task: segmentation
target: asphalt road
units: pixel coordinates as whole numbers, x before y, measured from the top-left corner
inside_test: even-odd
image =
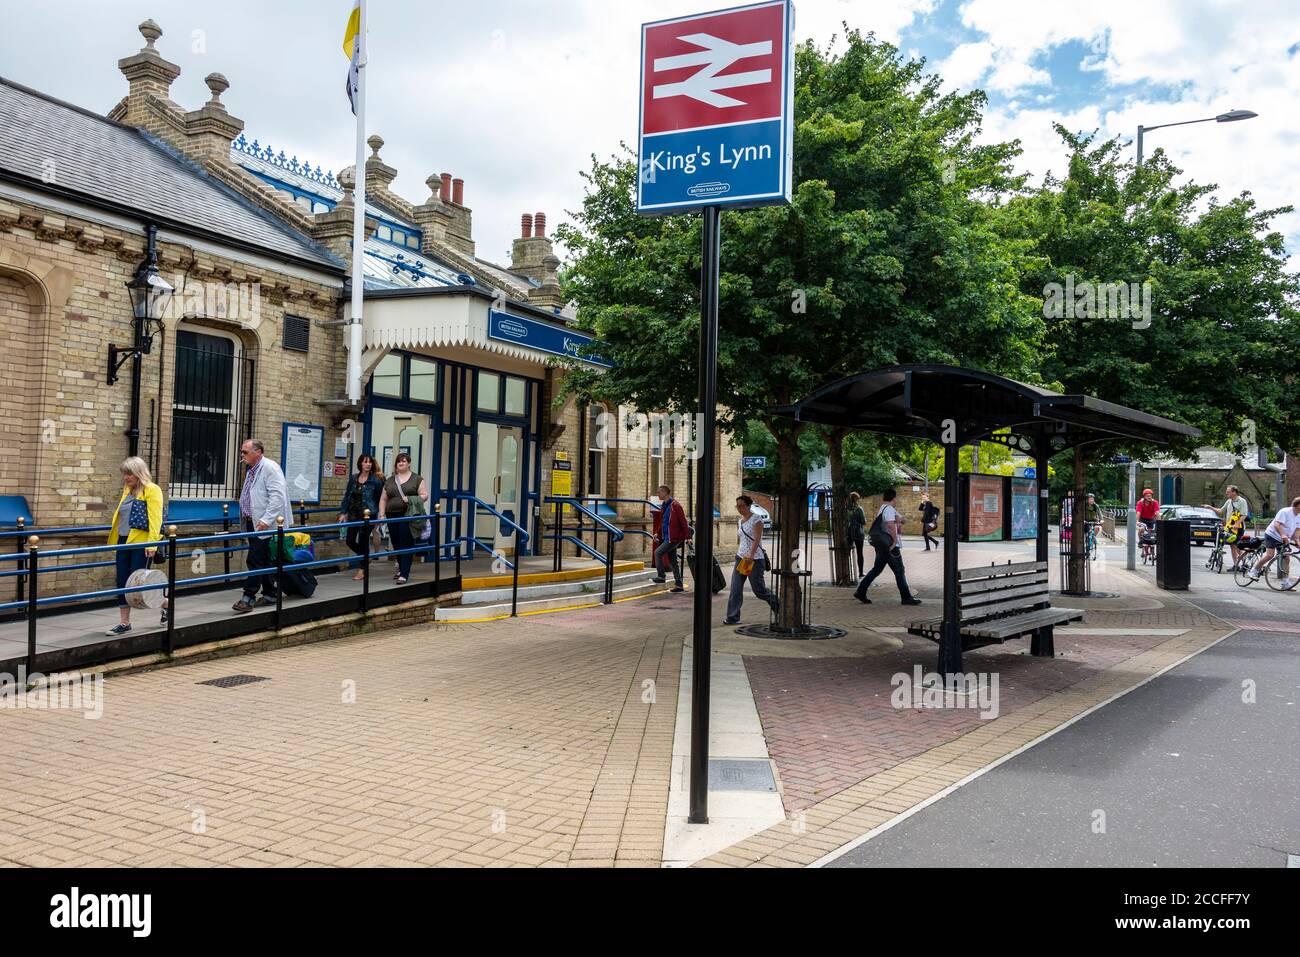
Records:
[[[1300,592],[1272,593],[1264,583],[1238,589],[1227,574],[1216,576],[1203,568],[1208,549],[1193,549],[1192,601],[1215,614],[1251,626],[1046,740],[827,865],[835,867],[906,866],[1235,866],[1286,867],[1291,855],[1300,855],[1300,626]],[[1243,702],[1246,681],[1254,682],[1255,703]],[[1123,548],[1107,549],[1106,560],[1123,562]],[[1278,631],[1263,630],[1277,621]]]

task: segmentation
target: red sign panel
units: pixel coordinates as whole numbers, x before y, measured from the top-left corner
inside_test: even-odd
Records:
[[[644,32],[642,103],[642,135],[782,118],[786,84],[785,83],[786,3],[782,1],[646,25]]]

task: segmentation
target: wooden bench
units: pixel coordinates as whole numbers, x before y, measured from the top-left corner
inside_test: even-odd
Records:
[[[958,571],[958,600],[963,650],[1031,635],[1033,639],[1033,654],[1043,656],[1053,655],[1053,627],[1082,619],[1082,610],[1050,607],[1047,562],[1027,562],[965,569]],[[939,616],[910,622],[908,633],[936,641],[940,640],[943,618]]]

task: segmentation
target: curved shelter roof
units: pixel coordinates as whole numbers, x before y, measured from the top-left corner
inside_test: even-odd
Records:
[[[1022,450],[1031,452],[1034,438],[1049,438],[1055,450],[1116,437],[1161,444],[1201,435],[1197,428],[1087,395],[1065,395],[988,372],[940,364],[904,364],[879,368],[851,376],[820,388],[793,405],[775,408],[772,412],[801,421],[940,441],[948,421],[957,423],[957,442],[965,444],[1007,428],[1024,439]]]

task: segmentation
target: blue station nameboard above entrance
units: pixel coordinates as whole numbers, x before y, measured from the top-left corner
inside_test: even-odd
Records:
[[[612,368],[613,364],[591,351],[596,340],[588,335],[550,325],[537,320],[501,312],[490,309],[488,321],[488,338],[523,345],[531,349],[556,355],[574,357],[605,368]]]

